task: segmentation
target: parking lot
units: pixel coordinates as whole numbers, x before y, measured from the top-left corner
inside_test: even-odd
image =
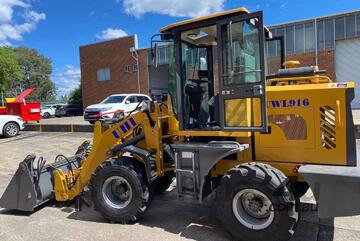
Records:
[[[75,212],[72,206],[66,207],[47,206],[30,215],[22,213],[9,211],[0,209],[0,240],[85,240],[195,240],[231,240],[230,236],[223,230],[215,215],[214,203],[210,200],[203,206],[187,201],[183,202],[179,200],[174,189],[161,196],[156,196],[150,208],[144,217],[138,223],[131,225],[110,224],[91,208],[84,206],[82,212]],[[43,156],[51,163],[57,154],[73,155],[79,145],[85,140],[91,139],[92,133],[67,133],[23,132],[20,136],[10,139],[0,139],[1,154],[0,161],[0,196],[7,185],[18,166],[19,161],[23,160],[28,153],[35,153],[39,156]],[[315,212],[308,211],[303,214],[293,241],[343,241],[359,240],[360,234],[360,216],[319,221]],[[303,198],[303,202],[313,203],[313,196],[309,193]],[[356,145],[360,148],[360,141]]]

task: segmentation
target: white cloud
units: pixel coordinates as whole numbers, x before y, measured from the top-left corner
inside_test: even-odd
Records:
[[[227,0],[180,0],[182,1],[176,0],[123,0],[123,6],[127,14],[133,15],[138,18],[147,13],[155,13],[167,15],[174,17],[197,17],[224,10],[224,2]]]
[[[284,1],[284,0],[281,2],[280,9],[285,9],[289,3],[289,1]]]
[[[45,13],[40,13],[30,10],[31,11],[26,11],[25,13],[25,17],[28,21],[32,22],[36,22],[36,23],[40,21],[41,20],[45,20],[46,18],[46,17]]]
[[[81,75],[80,68],[75,66],[71,64],[67,64],[62,69],[52,76],[56,85],[58,94],[60,96],[64,95],[68,95],[71,91],[77,88],[80,84]]]
[[[46,15],[43,13],[39,13],[35,11],[31,10],[31,5],[28,4],[21,0],[0,0],[1,4],[0,5],[0,45],[11,45],[11,41],[15,40],[16,41],[21,41],[24,34],[29,33],[35,30],[37,26],[38,22],[46,19]],[[13,16],[15,7],[21,8],[22,14],[18,14],[23,17],[24,21],[21,23],[13,21]]]
[[[53,75],[54,81],[56,84],[58,91],[60,95],[66,95],[79,86],[80,82],[81,76],[80,68],[70,64],[67,64],[64,68],[63,70],[58,73]]]
[[[0,9],[0,23],[7,23],[11,21],[12,19],[13,12],[13,8],[16,7],[26,8],[30,7],[29,5],[20,0],[1,0]]]
[[[106,40],[118,38],[123,37],[128,35],[124,30],[120,29],[115,29],[109,28],[104,30],[103,30],[98,34],[96,36],[97,39],[102,40]]]

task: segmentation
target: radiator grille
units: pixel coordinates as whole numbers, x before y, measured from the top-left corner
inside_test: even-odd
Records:
[[[335,111],[332,107],[328,106],[322,106],[324,107],[320,107],[320,126],[321,144],[323,148],[330,149],[335,149],[336,147],[336,118]]]

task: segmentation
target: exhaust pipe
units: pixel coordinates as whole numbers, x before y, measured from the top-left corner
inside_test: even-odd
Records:
[[[45,160],[41,157],[38,159],[36,168],[34,168],[34,164],[36,157],[34,154],[30,154],[20,164],[15,174],[7,187],[0,200],[0,207],[7,209],[18,210],[22,211],[33,212],[35,208],[55,198],[54,191],[54,182],[53,171],[56,169],[60,169],[64,172],[68,171],[68,170],[77,168],[80,166],[80,162],[76,157],[68,159],[64,158],[63,160],[47,165]]]

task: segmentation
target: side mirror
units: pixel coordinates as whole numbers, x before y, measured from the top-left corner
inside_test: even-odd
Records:
[[[131,101],[127,100],[126,99],[125,104],[130,104],[130,102]]]

